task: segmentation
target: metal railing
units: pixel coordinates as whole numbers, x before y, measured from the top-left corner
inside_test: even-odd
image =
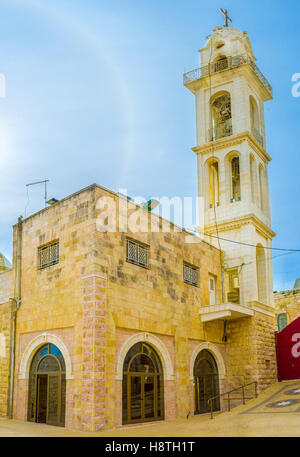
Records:
[[[259,69],[253,60],[249,58],[249,62],[254,71],[261,81],[266,88],[270,93],[273,97],[273,91],[272,87],[263,74]]]
[[[236,56],[228,57],[221,60],[196,69],[185,73],[183,76],[183,80],[185,85],[189,83],[208,76],[211,74],[217,73],[238,67],[245,64],[249,64],[262,83],[271,95],[273,95],[273,91],[272,87],[265,77],[251,58],[247,55],[238,55]]]
[[[256,140],[260,143],[263,148],[264,146],[264,142],[263,137],[255,127],[252,127],[252,133]]]
[[[230,401],[233,400],[242,400],[243,404],[245,404],[245,400],[250,399],[257,398],[258,394],[257,393],[257,381],[253,381],[255,382],[248,383],[230,391],[226,392],[222,394],[219,394],[215,396],[210,398],[207,402],[210,407],[211,415],[211,419],[213,419],[213,400],[227,395],[227,397],[224,401],[228,401],[228,411],[230,411],[230,406],[231,408]],[[254,385],[254,391],[255,395],[256,396],[252,397],[245,396],[245,387],[251,386],[249,385]],[[242,394],[241,397],[235,397],[233,398],[229,396],[234,392],[240,391],[238,390],[242,390]]]

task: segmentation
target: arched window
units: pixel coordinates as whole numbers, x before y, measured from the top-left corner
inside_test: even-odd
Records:
[[[238,156],[236,156],[232,158],[231,163],[231,181],[232,179],[231,188],[231,202],[241,201],[240,177],[240,161]]]
[[[161,362],[156,352],[151,346],[144,342],[140,342],[131,347],[126,356],[123,367],[122,407],[123,424],[159,420],[163,419],[164,415],[163,388],[163,372]]]
[[[213,68],[213,72],[219,72],[225,70],[229,68],[229,61],[227,57],[225,56],[220,56],[214,61]]]
[[[209,207],[212,208],[218,206],[219,206],[219,166],[218,161],[214,160],[216,161],[211,161],[208,166],[208,184],[209,190],[208,188],[209,202]]]
[[[264,146],[263,137],[261,134],[260,122],[259,117],[259,112],[257,103],[253,96],[250,96],[249,100],[250,106],[250,114],[251,130],[253,135],[259,143],[263,146]]]
[[[262,303],[266,303],[267,297],[267,289],[266,285],[267,285],[266,265],[266,261],[264,249],[262,245],[258,244],[256,248],[256,260],[257,280],[258,300]]]
[[[210,139],[210,141],[220,139],[220,138],[232,135],[232,129],[231,106],[231,100],[229,92],[224,92],[219,95],[214,96],[211,102]]]
[[[255,160],[252,154],[250,154],[249,163],[250,161],[250,175],[251,193],[251,199],[254,204],[255,201],[255,193],[256,185],[255,164]]]
[[[61,352],[55,344],[46,344],[40,348],[34,356],[31,363],[29,379],[28,417],[29,421],[45,423],[52,425],[64,426],[65,422],[66,385],[66,373],[65,362]]]
[[[287,314],[285,313],[281,313],[277,315],[277,319],[278,331],[279,332],[284,329],[287,325]]]
[[[253,96],[250,96],[250,114],[251,124],[251,128],[254,128],[259,131],[259,121],[258,108],[257,103]]]
[[[259,197],[261,211],[265,209],[265,178],[264,169],[262,165],[260,163],[259,168]]]

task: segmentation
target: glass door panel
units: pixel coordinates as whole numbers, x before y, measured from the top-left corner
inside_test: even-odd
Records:
[[[143,385],[144,389],[144,410],[145,418],[154,418],[155,414],[155,380],[154,376],[146,376],[145,375]]]
[[[48,414],[47,423],[52,424],[58,425],[58,419],[59,399],[60,395],[59,394],[59,376],[55,375],[49,375],[49,379],[48,400]]]
[[[203,377],[199,377],[198,380],[198,389],[199,387],[198,393],[199,403],[198,407],[198,411],[201,413],[205,412],[205,390],[204,379]]]
[[[46,423],[47,415],[47,403],[48,381],[48,375],[38,375],[37,380],[37,422],[42,423]]]
[[[142,380],[141,376],[135,376],[131,375],[130,378],[130,412],[131,420],[137,420],[142,418]]]

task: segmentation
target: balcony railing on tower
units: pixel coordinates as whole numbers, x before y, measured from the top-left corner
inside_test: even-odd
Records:
[[[264,146],[264,142],[263,137],[255,127],[252,127],[251,132],[252,130],[252,133],[255,138],[260,144],[263,148]]]
[[[188,72],[184,74],[183,79],[185,85],[197,80],[208,76],[211,74],[217,73],[238,67],[245,64],[249,64],[271,96],[273,96],[273,91],[271,86],[267,80],[252,59],[247,55],[238,55],[236,56],[228,57],[220,60],[215,63],[211,63],[207,65]]]

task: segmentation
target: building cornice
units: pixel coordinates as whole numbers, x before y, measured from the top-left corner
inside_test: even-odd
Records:
[[[218,232],[222,232],[230,230],[234,230],[241,227],[241,225],[253,224],[258,231],[266,238],[273,238],[276,234],[272,229],[265,224],[254,214],[249,215],[237,218],[231,219],[218,223]],[[216,231],[216,227],[214,223],[205,226],[205,235],[213,235]]]
[[[249,145],[257,154],[263,161],[267,163],[272,160],[270,156],[266,151],[249,131],[246,131],[241,133],[221,138],[213,142],[209,142],[204,144],[200,146],[193,147],[192,149],[197,155],[199,154],[204,155],[208,153],[212,153],[214,151],[226,148],[230,148],[235,146],[241,144],[246,141]]]
[[[275,312],[274,307],[271,306],[260,302],[258,301],[252,301],[248,303],[249,308],[262,314],[264,314],[273,317],[275,316]]]

